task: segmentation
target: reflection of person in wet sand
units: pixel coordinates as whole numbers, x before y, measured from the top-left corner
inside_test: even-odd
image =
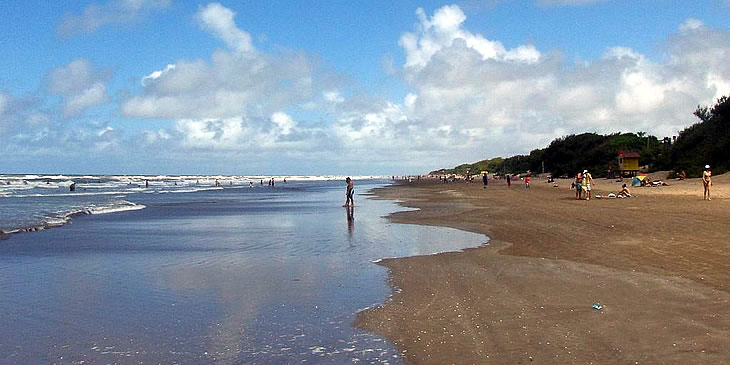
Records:
[[[702,179],[704,190],[704,199],[707,200],[711,200],[710,194],[712,186],[712,175],[710,167],[710,165],[706,165],[705,167],[705,171],[703,171]]]
[[[348,234],[351,236],[353,232],[354,228],[354,206],[348,206],[346,210],[347,221],[348,227]]]
[[[350,206],[354,206],[354,202],[353,198],[354,192],[354,184],[350,177],[347,177],[346,180],[347,186],[345,196],[346,194],[346,200],[344,205],[342,206],[345,207]]]

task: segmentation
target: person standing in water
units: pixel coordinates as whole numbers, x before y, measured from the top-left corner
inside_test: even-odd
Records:
[[[506,180],[508,188],[511,187],[511,177],[508,173],[506,176]]]
[[[354,192],[354,184],[350,177],[347,177],[346,180],[347,186],[345,196],[346,194],[346,200],[344,205],[342,206],[345,207],[350,206],[354,206],[354,202],[353,198]]]
[[[710,165],[705,165],[705,171],[703,171],[702,178],[703,185],[704,189],[704,197],[703,195],[704,200],[711,200],[710,194],[712,186],[712,175],[710,167]]]

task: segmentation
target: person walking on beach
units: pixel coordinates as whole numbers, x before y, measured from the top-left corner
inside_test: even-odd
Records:
[[[346,180],[347,186],[345,196],[346,194],[346,199],[345,203],[342,207],[354,206],[354,202],[353,198],[354,192],[354,184],[350,177],[347,177]]]
[[[589,170],[584,170],[583,173],[583,181],[582,185],[586,198],[586,200],[590,200],[591,194],[591,190],[593,181],[592,176],[588,171]]]
[[[511,187],[511,177],[508,173],[506,176],[506,180],[508,188]]]
[[[530,177],[531,176],[527,175],[524,180],[525,184],[526,189],[527,188],[530,188]]]
[[[710,167],[710,165],[705,165],[705,171],[703,171],[702,178],[703,185],[704,189],[704,194],[703,199],[706,200],[711,200],[710,194],[712,186],[712,175]]]
[[[485,189],[488,185],[488,177],[486,173],[485,173],[483,174],[482,175],[483,186]]]
[[[582,197],[582,192],[583,174],[580,172],[578,172],[574,181],[573,186],[576,192],[576,200],[580,200]]]

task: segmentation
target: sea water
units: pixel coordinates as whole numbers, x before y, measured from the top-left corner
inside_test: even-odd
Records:
[[[358,310],[382,303],[390,294],[386,269],[373,263],[381,258],[430,254],[478,246],[487,241],[485,236],[446,228],[392,224],[383,216],[402,208],[389,201],[368,199],[363,193],[388,182],[377,180],[357,180],[354,210],[343,208],[345,183],[324,178],[276,178],[274,188],[267,185],[268,178],[222,177],[54,177],[57,188],[37,187],[51,177],[17,177],[0,199],[4,230],[15,231],[23,227],[45,227],[43,220],[59,219],[68,223],[58,228],[12,234],[0,244],[0,363],[219,363],[223,364],[318,363],[401,363],[396,349],[382,337],[350,327]],[[78,182],[74,193],[67,191],[69,181]],[[69,219],[69,212],[83,212]],[[31,219],[16,210],[35,215]],[[252,189],[247,182],[257,181]]]

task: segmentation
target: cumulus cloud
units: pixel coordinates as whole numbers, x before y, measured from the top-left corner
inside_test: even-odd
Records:
[[[133,22],[153,11],[169,7],[171,0],[111,0],[103,5],[93,4],[85,7],[81,15],[66,14],[56,28],[57,34],[63,37],[69,37],[78,34],[86,34],[91,33],[106,25]]]
[[[247,34],[234,23],[235,14],[216,3],[202,8],[195,17],[202,28],[221,40],[227,48],[216,51],[209,60],[181,60],[145,77],[143,92],[124,101],[122,111],[128,117],[176,119],[175,129],[145,132],[144,140],[151,144],[179,142],[180,147],[198,151],[289,151],[295,159],[327,160],[339,165],[356,162],[376,168],[401,167],[423,170],[492,156],[525,153],[563,135],[591,131],[605,133],[641,130],[661,136],[672,135],[695,120],[691,113],[698,104],[711,104],[715,98],[730,92],[730,71],[723,62],[730,57],[730,32],[706,28],[701,22],[689,19],[665,42],[664,59],[656,61],[625,45],[608,45],[601,58],[574,64],[567,61],[558,50],[539,50],[528,43],[508,49],[501,43],[465,28],[466,14],[456,5],[443,6],[430,15],[419,9],[414,30],[403,34],[399,42],[404,54],[404,64],[392,66],[405,83],[408,92],[402,100],[390,100],[354,93],[353,88],[321,82],[322,72],[304,53],[277,55],[256,50]],[[322,109],[322,122],[304,121],[296,109],[309,111],[316,106]]]
[[[155,80],[159,78],[163,75],[175,69],[176,66],[173,64],[168,64],[164,69],[155,71],[143,77],[142,76],[141,82],[142,86],[146,86],[149,81],[151,81]]]
[[[289,115],[283,112],[276,112],[267,118],[236,117],[219,119],[177,119],[174,131],[165,131],[149,132],[145,134],[147,142],[153,143],[163,140],[180,140],[180,146],[184,148],[202,151],[258,152],[280,149],[291,149],[295,153],[305,152],[320,144],[315,139],[318,132],[317,128],[299,128],[296,121]]]
[[[618,46],[608,48],[602,58],[579,64],[568,64],[558,52],[541,52],[527,44],[507,51],[499,41],[487,39],[462,27],[466,17],[457,5],[441,7],[430,17],[418,9],[417,31],[405,33],[400,42],[406,57],[402,72],[412,91],[401,108],[407,119],[420,127],[408,129],[411,133],[402,136],[409,141],[430,140],[470,146],[481,155],[510,154],[543,146],[552,139],[568,133],[632,131],[644,130],[661,136],[674,134],[693,121],[692,112],[697,104],[708,104],[728,90],[730,75],[720,60],[726,59],[730,50],[729,32],[705,29],[700,21],[690,20],[680,27],[683,31],[670,37],[666,44],[669,60],[661,62],[651,60],[631,48]],[[390,130],[398,130],[398,122],[391,119]],[[359,125],[374,126],[373,122],[365,120]]]
[[[59,67],[50,72],[47,78],[47,89],[53,94],[61,97],[64,101],[64,115],[69,116],[76,115],[91,107],[103,104],[109,101],[104,80],[109,76],[104,72],[95,69],[86,59],[78,59],[73,61],[68,65]]]
[[[7,136],[32,128],[43,128],[47,126],[51,120],[48,112],[37,97],[30,96],[20,97],[16,97],[8,93],[0,92],[0,136]]]
[[[269,114],[288,106],[311,101],[317,92],[316,84],[327,77],[318,71],[318,64],[301,52],[285,51],[281,54],[266,54],[257,51],[251,42],[251,37],[234,23],[235,13],[217,3],[213,3],[201,8],[195,16],[202,28],[222,40],[228,48],[215,51],[209,60],[180,60],[148,75],[143,78],[144,90],[141,94],[129,98],[123,102],[121,109],[124,116],[136,118],[189,119],[225,119],[250,115],[257,116]]]
[[[324,99],[328,102],[333,103],[341,103],[345,100],[341,95],[339,91],[335,90],[331,90],[329,91],[325,91],[323,94]]]
[[[254,50],[250,35],[246,32],[238,28],[234,20],[236,13],[218,3],[211,3],[204,7],[196,14],[196,18],[203,28],[214,34],[226,44],[229,48],[241,53],[246,53]]]
[[[698,19],[694,18],[688,18],[684,23],[680,25],[679,30],[683,32],[691,31],[700,29],[704,27],[704,22]]]
[[[426,15],[424,10],[419,8],[416,13],[420,21],[417,26],[418,30],[416,33],[406,33],[402,35],[399,43],[406,53],[406,68],[419,70],[428,65],[433,56],[450,47],[456,42],[462,43],[468,48],[477,52],[482,60],[507,60],[516,62],[531,63],[537,62],[541,55],[532,45],[524,45],[512,50],[506,50],[501,42],[489,40],[479,34],[475,34],[463,29],[462,24],[467,18],[458,5],[447,5],[437,10],[431,18]]]

